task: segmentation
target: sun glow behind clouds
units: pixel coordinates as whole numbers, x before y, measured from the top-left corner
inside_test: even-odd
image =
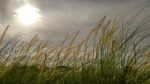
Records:
[[[16,10],[17,15],[16,15],[18,19],[19,22],[25,25],[31,25],[37,22],[39,19],[40,18],[39,9],[34,7],[33,6],[29,4],[26,4],[20,8]]]

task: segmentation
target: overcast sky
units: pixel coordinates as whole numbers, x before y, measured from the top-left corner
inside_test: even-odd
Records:
[[[22,5],[26,3],[22,2],[24,0],[0,0],[0,23],[1,25],[5,25],[10,24],[11,26],[11,34],[9,35],[13,35],[15,33],[21,33],[27,37],[31,37],[33,35],[38,34],[38,35],[40,38],[48,40],[52,42],[58,41],[59,39],[63,39],[68,33],[69,32],[73,32],[77,30],[85,31],[93,27],[102,16],[106,15],[110,17],[111,18],[115,16],[122,17],[128,16],[134,13],[142,8],[146,6],[147,7],[143,13],[145,15],[149,14],[150,12],[149,3],[150,5],[150,0],[27,0],[29,3],[33,5],[39,9],[42,16],[41,20],[38,23],[31,27],[32,26],[22,26],[21,24],[17,23],[14,17],[15,13],[15,10]]]

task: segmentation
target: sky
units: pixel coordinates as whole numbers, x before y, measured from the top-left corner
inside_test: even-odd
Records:
[[[84,32],[94,27],[101,18],[105,15],[106,15],[110,18],[112,18],[116,16],[119,17],[126,17],[130,16],[138,11],[144,7],[146,7],[143,12],[144,13],[141,14],[146,15],[150,14],[150,8],[149,3],[150,5],[150,0],[0,0],[0,24],[2,29],[3,27],[4,26],[9,25],[11,26],[9,32],[9,36],[13,36],[17,34],[21,34],[22,35],[24,39],[28,39],[34,36],[34,35],[38,35],[40,39],[51,41],[49,42],[54,43],[57,41],[63,40],[66,36],[78,30],[80,30],[82,35],[86,34]],[[40,21],[32,25],[25,26],[16,21],[16,13],[14,11],[26,3],[29,3],[35,7],[39,9],[40,16],[41,14]]]

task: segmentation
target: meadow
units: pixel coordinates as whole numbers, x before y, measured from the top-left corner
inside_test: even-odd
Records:
[[[79,39],[79,31],[76,32],[66,37],[63,42],[57,45],[53,45],[49,46],[50,43],[38,40],[38,35],[29,41],[18,41],[18,38],[5,40],[4,39],[7,34],[7,32],[11,26],[6,27],[4,31],[0,31],[0,84],[150,84],[150,32],[145,31],[150,31],[150,27],[148,17],[145,18],[138,22],[136,22],[136,16],[129,21],[119,20],[118,22],[117,18],[111,19],[104,15],[101,19],[95,27],[96,28],[92,28],[84,39]],[[78,40],[78,42],[75,41]]]

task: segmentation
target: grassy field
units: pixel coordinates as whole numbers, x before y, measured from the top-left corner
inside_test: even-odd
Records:
[[[29,41],[18,41],[17,38],[6,41],[4,39],[7,34],[7,31],[9,31],[9,25],[5,30],[0,33],[0,84],[150,84],[150,36],[150,32],[146,33],[144,28],[147,28],[146,31],[150,31],[150,24],[148,27],[149,22],[145,19],[141,20],[141,21],[138,25],[134,25],[136,20],[134,18],[128,22],[121,21],[119,22],[115,19],[110,19],[105,16],[98,23],[96,27],[91,29],[85,38],[86,39],[78,39],[79,32],[75,32],[75,33],[67,37],[61,44],[55,45],[52,47],[48,47],[50,43],[39,41],[36,36]],[[80,40],[80,42],[76,42],[76,40]]]

